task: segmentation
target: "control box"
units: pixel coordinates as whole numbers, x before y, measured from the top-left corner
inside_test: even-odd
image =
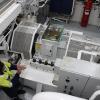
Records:
[[[53,72],[55,67],[55,63],[56,62],[52,61],[46,59],[40,58],[34,58],[30,61],[30,65],[37,69],[38,69],[49,72]]]
[[[66,93],[70,95],[86,98],[86,99],[90,98],[95,91],[100,89],[100,65],[95,63],[86,61],[84,60],[80,60],[75,58],[69,57],[65,57],[62,59],[57,59],[55,63],[55,68],[56,68],[55,70],[58,75],[59,75],[59,79],[57,83],[58,85],[58,91],[61,92]],[[96,100],[98,100],[97,98]]]

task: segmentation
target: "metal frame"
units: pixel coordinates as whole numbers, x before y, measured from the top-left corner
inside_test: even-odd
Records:
[[[66,49],[65,56],[66,58],[68,51],[69,47],[71,39],[72,39],[72,35],[74,34],[79,35],[83,35],[83,32],[74,31],[70,30],[66,30],[69,31],[70,34],[69,37]]]
[[[76,0],[73,0],[73,4],[72,8],[71,17],[73,15],[75,3]]]

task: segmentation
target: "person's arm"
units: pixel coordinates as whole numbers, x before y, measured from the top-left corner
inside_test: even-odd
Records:
[[[17,70],[17,73],[20,74],[22,70],[26,69],[25,68],[25,65],[15,64],[17,65],[12,64],[8,62],[2,62],[7,66],[8,66],[10,70]]]
[[[4,74],[5,75],[1,75],[0,78],[0,87],[4,87],[11,88],[12,86],[12,82],[8,80],[7,81],[8,75]]]
[[[17,64],[17,72],[19,75],[22,71],[22,70],[26,69],[25,65],[21,65]]]
[[[21,65],[17,64],[18,65],[11,65],[10,70],[17,70],[17,73],[20,74],[22,70],[26,69],[25,68],[25,65]]]
[[[12,65],[11,63],[10,70],[17,70],[17,65]]]
[[[9,68],[11,70],[17,70],[17,73],[20,74],[22,70],[26,69],[25,68],[25,65],[15,64],[17,65],[12,64],[8,62],[4,62]]]
[[[11,70],[17,70],[17,65],[12,64],[8,62],[2,62]]]

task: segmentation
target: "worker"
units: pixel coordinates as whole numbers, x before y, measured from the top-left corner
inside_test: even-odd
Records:
[[[15,98],[12,100],[21,100],[18,96],[18,94],[22,93],[26,93],[25,92],[24,90],[20,91],[22,90],[18,90],[20,86],[19,77],[19,73],[20,75],[21,71],[25,69],[25,66],[23,65],[12,65],[11,63],[7,62],[0,61],[0,88],[11,98]]]

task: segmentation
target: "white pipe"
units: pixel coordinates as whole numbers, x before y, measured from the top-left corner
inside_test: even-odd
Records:
[[[95,100],[96,97],[100,95],[100,90],[96,91],[89,99],[90,100]]]
[[[49,0],[46,0],[42,6],[39,6],[39,8],[43,8],[48,1]]]
[[[68,42],[66,49],[65,56],[66,58],[68,51],[71,39],[72,35],[72,33],[71,31]]]

